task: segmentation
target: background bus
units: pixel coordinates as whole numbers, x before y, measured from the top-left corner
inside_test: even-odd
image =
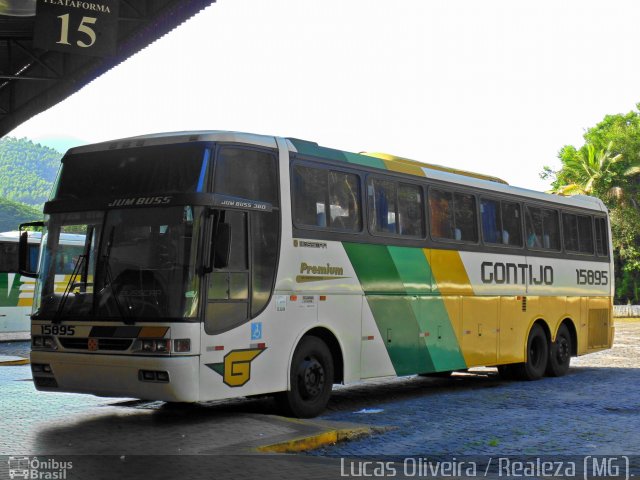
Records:
[[[30,317],[35,283],[34,279],[20,275],[18,271],[18,240],[19,236],[17,231],[0,232],[0,333],[30,332]],[[34,232],[29,239],[29,250],[28,254],[31,265],[37,265],[40,237],[39,233]]]
[[[590,197],[564,198],[512,187],[497,179],[381,154],[358,154],[326,148],[307,141],[229,132],[191,132],[147,136],[76,148],[66,153],[57,186],[45,208],[46,219],[33,312],[31,361],[37,389],[189,402],[273,393],[288,414],[302,417],[317,415],[326,406],[333,383],[348,383],[371,377],[452,372],[478,366],[497,366],[504,377],[529,379],[566,374],[571,357],[610,347],[614,337],[611,319],[613,279],[608,213],[601,201]],[[63,234],[82,234],[83,244],[62,289],[55,286],[62,271]]]
[[[12,231],[0,233],[0,333],[31,332],[31,326],[30,317],[32,308],[35,284],[35,280],[19,273],[19,258],[18,254],[19,246],[19,231]],[[63,289],[66,284],[65,277],[72,273],[74,259],[82,253],[83,237],[71,234],[63,234],[58,261],[60,261],[60,274],[55,280],[58,289]],[[29,231],[28,235],[27,264],[36,267],[39,260],[39,250],[41,239],[41,233]]]

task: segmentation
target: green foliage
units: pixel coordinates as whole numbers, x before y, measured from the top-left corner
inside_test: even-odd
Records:
[[[596,196],[604,201],[610,210],[614,255],[616,287],[616,303],[640,303],[640,102],[634,111],[625,114],[607,115],[600,123],[586,131],[584,137],[585,143],[580,149],[568,144],[557,153],[563,167],[557,171],[545,166],[540,176],[551,182],[553,192],[566,195],[585,194]]]
[[[0,198],[0,232],[17,230],[20,223],[42,220],[43,216],[41,210],[16,202]]]
[[[0,138],[0,198],[4,198],[36,207],[40,209],[48,198],[58,171],[62,154],[56,150],[34,143],[27,139],[18,139],[11,137]]]

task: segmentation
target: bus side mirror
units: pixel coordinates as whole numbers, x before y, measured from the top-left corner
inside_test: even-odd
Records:
[[[226,223],[221,223],[217,225],[217,230],[215,233],[215,237],[213,241],[213,267],[218,269],[227,267],[230,259],[231,235],[230,225]]]
[[[30,255],[31,251],[28,241],[28,233],[25,229],[28,227],[37,227],[41,228],[44,227],[44,222],[32,222],[21,224],[19,228],[19,246],[18,257],[19,255],[18,270],[19,274],[31,278],[36,278],[38,274],[37,269],[37,255],[34,257]]]

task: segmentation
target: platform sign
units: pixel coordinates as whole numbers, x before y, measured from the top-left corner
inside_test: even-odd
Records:
[[[117,37],[119,0],[92,0],[88,1],[72,0],[37,0],[36,14],[34,32],[34,46],[39,48],[76,54],[81,54],[101,57],[114,55],[116,51]]]

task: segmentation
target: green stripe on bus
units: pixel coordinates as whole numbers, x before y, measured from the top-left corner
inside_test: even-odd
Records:
[[[344,152],[347,162],[373,168],[385,169],[386,171],[387,168],[383,160],[373,157],[348,152]]]
[[[412,248],[389,246],[388,250],[404,285],[404,291],[408,294],[418,295],[431,293],[431,280],[432,274],[429,266],[422,249],[418,248]]]
[[[391,255],[386,246],[378,245],[345,243],[344,246],[364,291],[379,331],[384,342],[397,375],[407,375],[415,373],[434,371],[434,365],[427,347],[420,337],[420,331],[415,308],[416,298],[406,296],[405,288]]]
[[[293,144],[297,152],[303,155],[313,156],[335,161],[346,162],[364,166],[382,169],[387,169],[383,160],[365,155],[319,146],[318,144],[304,140],[289,138],[288,140]]]
[[[432,284],[432,273],[423,250],[419,248],[413,248],[389,246],[388,249],[394,261],[396,267],[403,281],[407,293],[417,295],[419,300],[412,304],[420,329],[423,335],[422,340],[428,349],[436,371],[447,371],[467,368],[442,298],[438,296],[437,286]],[[432,287],[435,291],[431,292]]]
[[[21,283],[19,279],[19,275],[15,274],[0,273],[0,306],[5,307],[13,307],[17,306],[19,301],[20,287]],[[13,275],[14,280],[10,291],[9,288],[9,275]]]
[[[466,365],[456,336],[443,301],[437,289],[431,292],[432,273],[422,249],[390,246],[353,244],[345,243],[345,249],[356,272],[381,335],[384,340],[392,362],[398,375],[465,369]]]

